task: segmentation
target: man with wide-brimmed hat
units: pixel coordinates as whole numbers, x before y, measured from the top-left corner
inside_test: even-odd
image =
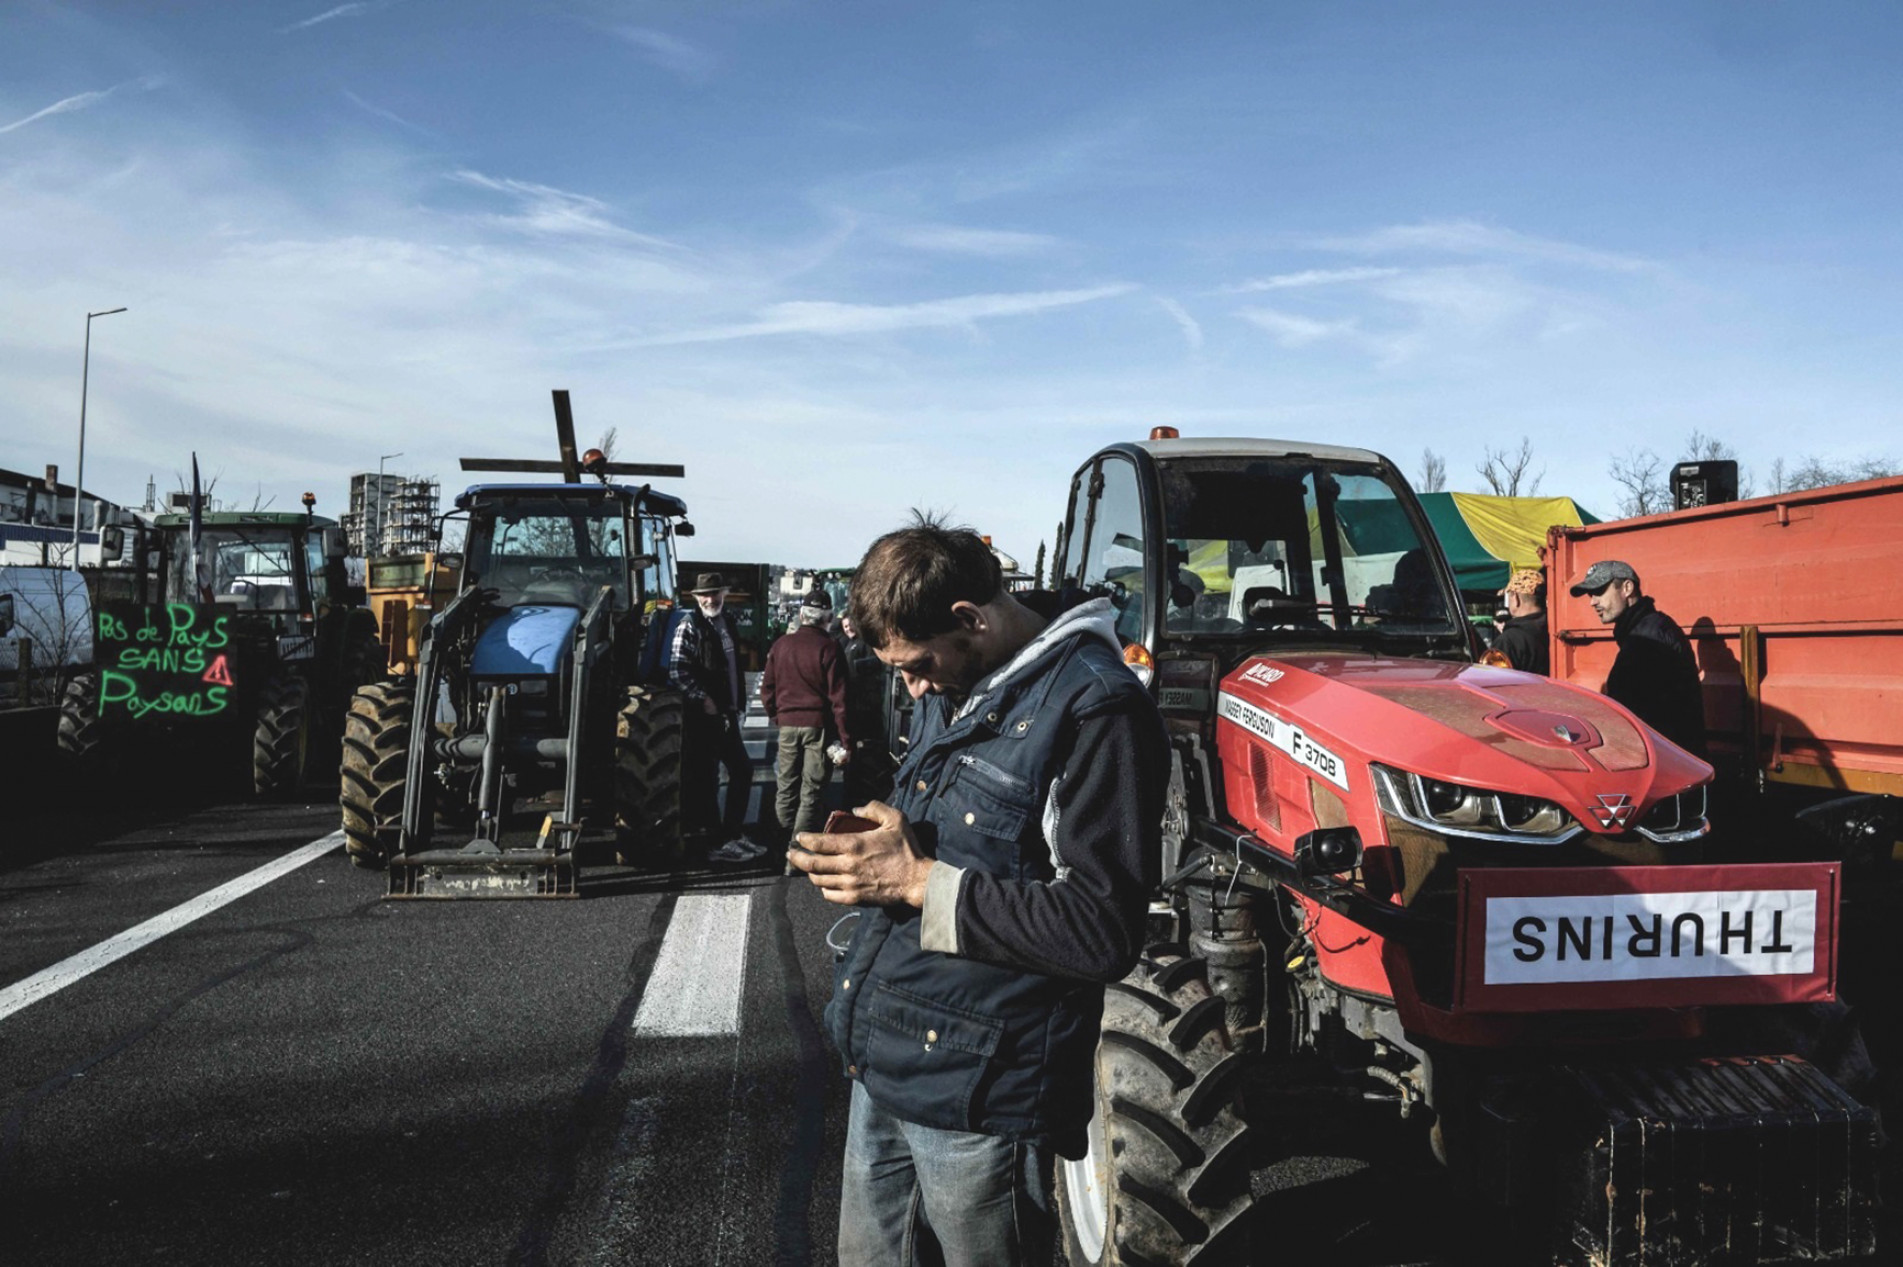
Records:
[[[764,854],[765,848],[746,838],[744,829],[752,788],[753,767],[739,729],[746,700],[745,677],[740,665],[738,624],[724,602],[730,586],[720,572],[699,573],[689,593],[695,601],[675,628],[669,660],[669,678],[684,698],[683,771],[683,820],[691,839],[704,840],[717,832],[723,839],[708,855],[710,861],[734,863],[749,861]],[[724,814],[718,813],[719,770],[724,765],[728,783]]]

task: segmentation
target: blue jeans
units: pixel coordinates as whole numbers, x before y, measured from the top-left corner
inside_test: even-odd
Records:
[[[936,1129],[901,1121],[875,1106],[861,1082],[853,1082],[844,1162],[839,1239],[840,1267],[1046,1267],[1053,1262],[1052,1161],[1046,1148],[974,1133]]]

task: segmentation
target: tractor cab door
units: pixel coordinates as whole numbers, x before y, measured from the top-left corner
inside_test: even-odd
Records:
[[[1078,588],[1093,597],[1108,597],[1115,611],[1118,635],[1127,648],[1137,644],[1153,652],[1162,572],[1159,560],[1151,557],[1150,502],[1135,459],[1125,454],[1111,450],[1099,455],[1077,473],[1072,484],[1071,502],[1053,574],[1060,586]]]

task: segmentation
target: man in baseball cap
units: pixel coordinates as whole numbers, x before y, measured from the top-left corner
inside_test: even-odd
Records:
[[[1545,600],[1546,583],[1544,573],[1536,568],[1522,568],[1514,571],[1505,587],[1499,591],[1508,618],[1494,646],[1508,657],[1512,668],[1542,675],[1550,674],[1550,658]]]
[[[1629,564],[1618,559],[1594,562],[1569,589],[1573,596],[1587,596],[1601,623],[1612,625],[1619,651],[1602,690],[1666,738],[1702,759],[1705,755],[1705,730],[1702,691],[1695,654],[1681,627],[1642,592],[1640,578]]]

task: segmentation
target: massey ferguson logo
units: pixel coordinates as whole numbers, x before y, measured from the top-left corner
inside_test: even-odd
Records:
[[[1245,669],[1241,676],[1243,680],[1249,681],[1264,685],[1270,685],[1285,677],[1285,671],[1281,669],[1262,664],[1254,664]]]
[[[1633,812],[1634,807],[1630,796],[1625,794],[1601,794],[1596,797],[1597,804],[1590,808],[1603,829],[1624,828]]]

